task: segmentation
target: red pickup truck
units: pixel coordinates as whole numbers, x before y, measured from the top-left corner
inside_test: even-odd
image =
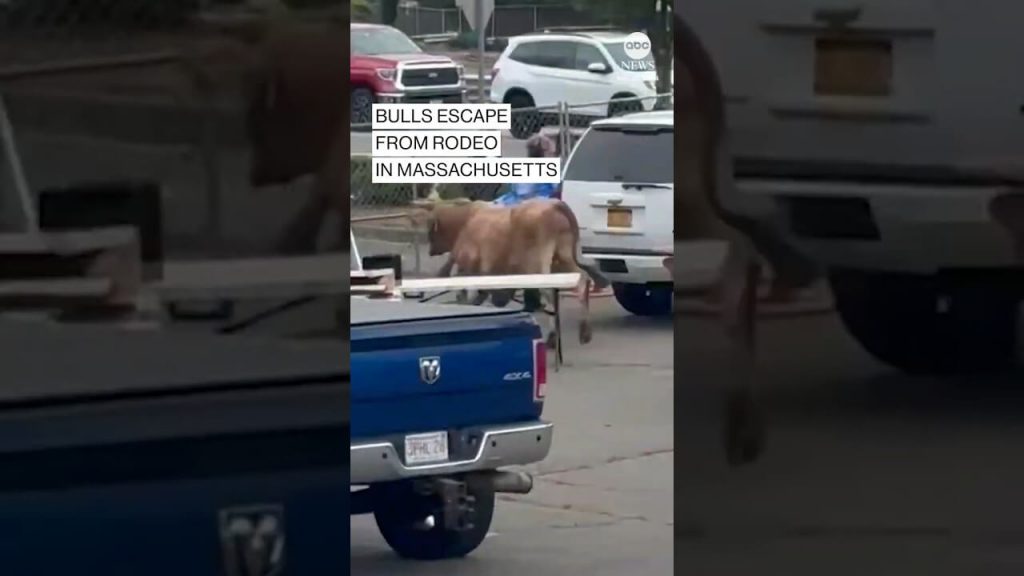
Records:
[[[465,101],[464,68],[448,57],[428,54],[400,30],[382,24],[351,23],[350,27],[351,39],[351,52],[350,67],[352,122],[356,124],[367,124],[371,122],[371,107],[373,103],[456,103]]]

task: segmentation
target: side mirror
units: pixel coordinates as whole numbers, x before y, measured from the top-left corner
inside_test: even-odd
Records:
[[[594,62],[588,65],[587,70],[592,73],[604,74],[610,71],[608,67],[605,63]]]

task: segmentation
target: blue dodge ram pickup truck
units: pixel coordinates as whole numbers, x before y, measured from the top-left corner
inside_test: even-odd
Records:
[[[489,308],[353,298],[351,312],[351,514],[373,514],[381,534],[394,551],[402,557],[427,560],[466,556],[480,545],[490,528],[497,492],[526,493],[532,488],[532,478],[524,472],[503,469],[544,460],[549,452],[554,426],[542,420],[546,379],[546,350],[538,324],[527,313]]]

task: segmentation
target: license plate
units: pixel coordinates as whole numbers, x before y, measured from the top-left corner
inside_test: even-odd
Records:
[[[430,103],[435,104],[443,103],[443,99],[432,99],[431,98]]]
[[[607,226],[610,228],[632,228],[632,209],[614,208],[608,208],[607,213]]]
[[[448,436],[446,432],[433,432],[406,436],[405,441],[405,460],[407,465],[414,465],[448,461]]]
[[[890,41],[867,39],[841,39],[819,38],[815,44],[815,65],[814,90],[817,95],[871,97],[888,96],[892,90],[892,47]]]

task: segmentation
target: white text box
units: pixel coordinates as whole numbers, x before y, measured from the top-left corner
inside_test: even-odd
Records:
[[[502,132],[497,130],[449,131],[451,130],[418,130],[412,131],[380,130],[371,132],[371,152],[373,157],[391,157],[402,158],[425,157],[501,157],[501,148]]]
[[[561,161],[557,158],[373,158],[372,163],[372,183],[400,183],[405,184],[426,183],[561,183]]]
[[[403,104],[376,104],[372,104],[372,130],[511,130],[511,104],[475,103]]]

